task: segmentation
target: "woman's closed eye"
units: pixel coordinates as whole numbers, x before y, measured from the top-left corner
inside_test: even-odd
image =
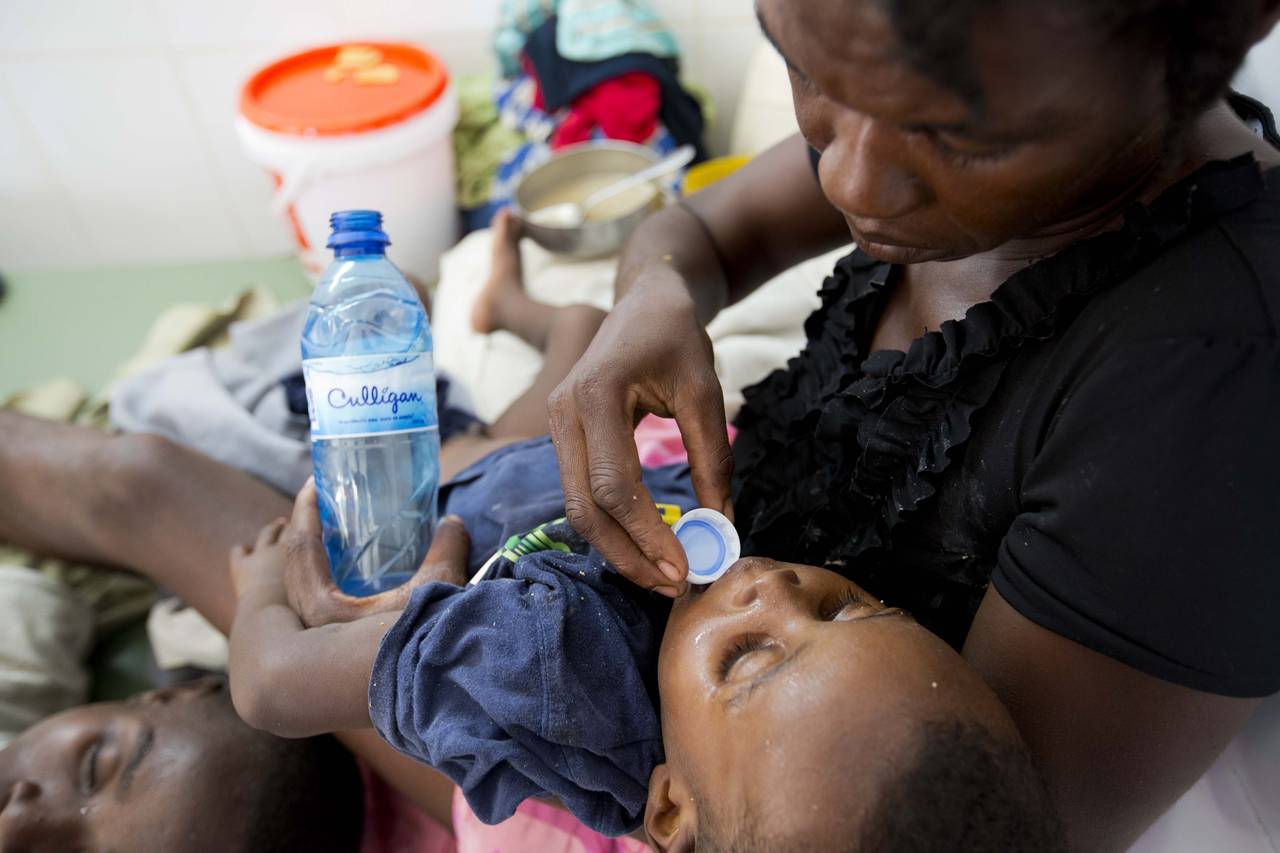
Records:
[[[923,140],[943,159],[962,166],[977,163],[997,161],[1013,152],[1013,146],[1006,142],[995,142],[976,137],[966,132],[928,125],[907,126],[906,131],[910,136]]]
[[[718,670],[721,682],[755,675],[776,662],[783,652],[782,648],[769,637],[762,634],[745,634],[735,639],[724,652],[720,659]]]

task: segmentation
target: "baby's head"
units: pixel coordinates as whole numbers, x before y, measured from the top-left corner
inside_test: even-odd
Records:
[[[0,752],[0,850],[47,851],[88,850],[278,851],[309,850],[356,850],[360,837],[364,801],[358,771],[349,754],[329,738],[290,742],[251,729],[237,718],[223,680],[211,679],[151,692],[125,703],[97,703],[62,712],[29,729]]]
[[[958,654],[902,611],[886,607],[845,578],[823,569],[748,558],[715,583],[676,600],[658,661],[666,762],[653,772],[644,825],[658,849],[743,850],[1058,850],[1062,835],[1046,793],[1002,704]]]

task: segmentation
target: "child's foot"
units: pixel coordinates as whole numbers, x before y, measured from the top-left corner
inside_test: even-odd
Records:
[[[522,271],[519,250],[520,225],[509,210],[504,209],[495,216],[491,226],[493,234],[491,270],[490,275],[474,301],[471,321],[474,331],[484,334],[505,328],[501,315],[514,304],[518,305],[527,298],[524,293]]]

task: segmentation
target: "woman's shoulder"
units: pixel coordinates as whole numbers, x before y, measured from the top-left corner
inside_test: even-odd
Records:
[[[1168,240],[1143,263],[1137,264],[1097,293],[1083,313],[1081,326],[1072,325],[1074,332],[1091,330],[1118,345],[1170,338],[1235,339],[1277,339],[1280,328],[1280,167],[1264,171],[1252,160],[1211,164],[1191,179],[1181,194],[1172,199],[1183,210],[1164,211],[1179,217],[1196,217],[1195,213],[1184,212],[1200,206],[1199,220]],[[1153,240],[1173,230],[1178,224],[1150,207],[1139,216],[1148,218],[1136,240]]]

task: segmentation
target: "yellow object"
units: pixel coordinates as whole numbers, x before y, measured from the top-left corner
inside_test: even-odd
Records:
[[[388,85],[393,84],[400,79],[400,70],[394,65],[384,63],[373,67],[357,69],[352,74],[354,82],[358,85]]]
[[[347,45],[340,48],[334,57],[334,63],[337,67],[351,70],[374,67],[382,63],[383,57],[382,51],[372,46],[354,45]]]
[[[682,182],[682,194],[687,195],[695,193],[735,172],[750,161],[751,157],[746,155],[735,155],[715,158],[696,165],[689,169]]]
[[[679,507],[674,505],[661,503],[656,503],[655,505],[659,512],[661,518],[664,523],[670,526],[675,524],[681,518],[682,513]]]
[[[384,51],[372,46],[360,45],[348,45],[339,48],[334,57],[333,64],[323,70],[323,78],[327,83],[338,84],[350,76],[356,85],[392,85],[400,79],[401,73],[399,67],[384,61]]]

